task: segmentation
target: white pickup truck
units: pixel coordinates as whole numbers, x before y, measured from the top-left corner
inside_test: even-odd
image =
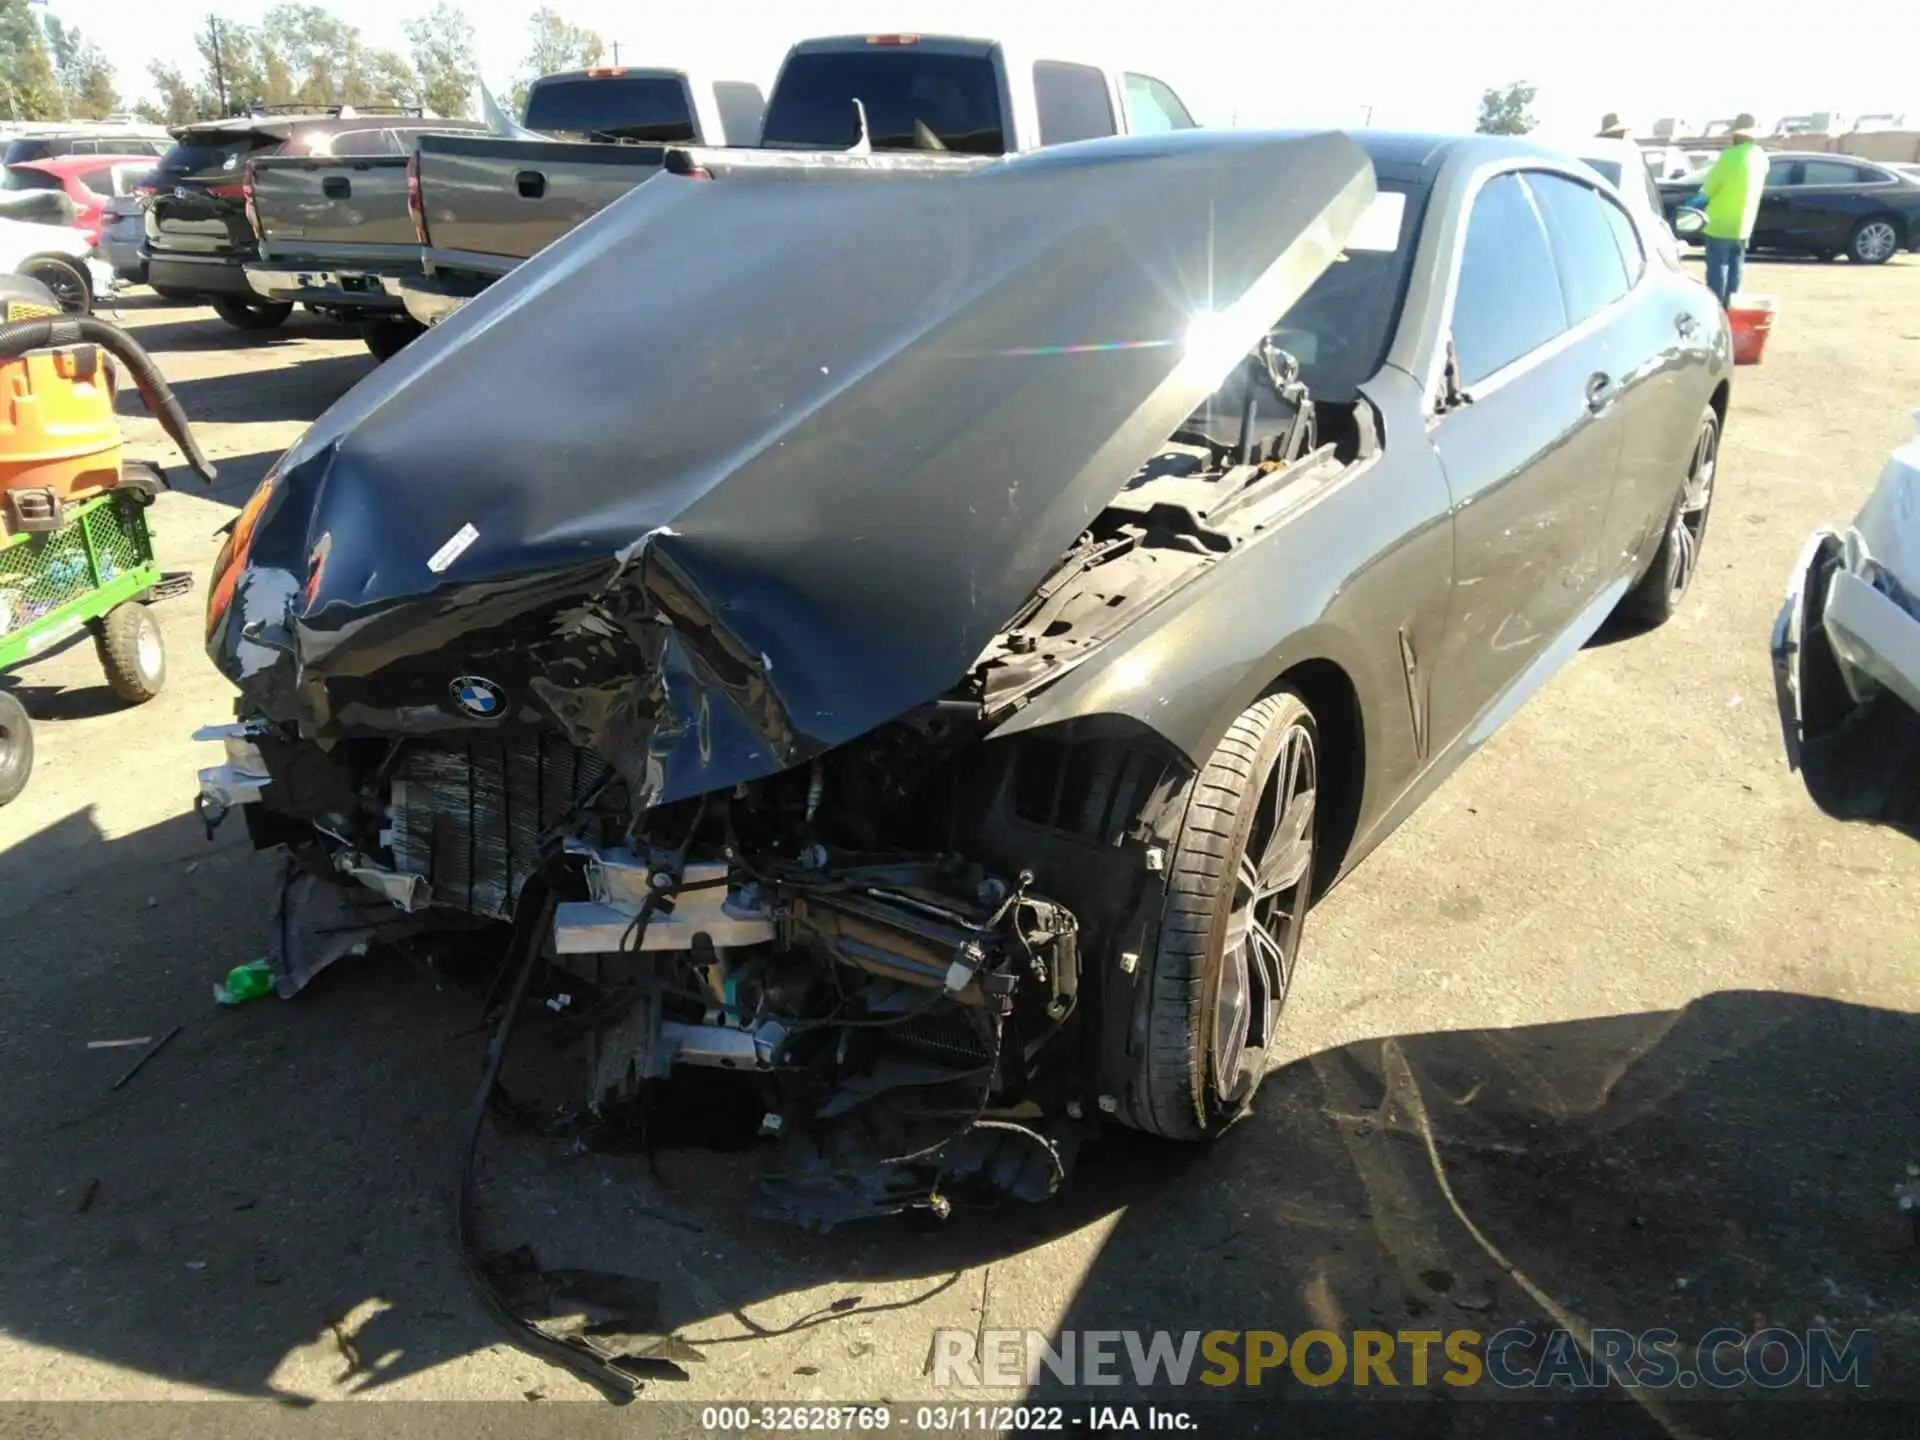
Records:
[[[875,151],[948,152],[992,156],[1110,135],[1192,128],[1197,124],[1173,88],[1152,75],[1002,41],[916,34],[875,34],[808,39],[790,49],[778,73],[758,136],[737,136],[729,126],[725,143],[785,150],[848,150],[865,143]],[[412,163],[414,211],[423,264],[385,281],[416,322],[434,324],[536,251],[658,171],[669,145],[712,144],[693,114],[654,110],[651,130],[635,134],[632,97],[614,85],[576,85],[565,127],[554,125],[530,97],[526,122],[532,130],[563,131],[571,143],[460,136],[426,137]]]

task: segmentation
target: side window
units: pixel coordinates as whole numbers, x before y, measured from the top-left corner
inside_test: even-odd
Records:
[[[69,153],[90,155],[99,153],[98,141],[90,139],[83,139],[72,142]]]
[[[1613,204],[1588,186],[1559,175],[1533,171],[1524,178],[1545,223],[1561,279],[1570,324],[1579,324],[1625,294],[1628,286],[1627,270],[1605,212]]]
[[[1603,202],[1602,209],[1612,231],[1624,266],[1629,288],[1638,281],[1645,267],[1645,247],[1637,227],[1625,208],[1608,202]]]
[[[1169,86],[1151,76],[1129,73],[1123,76],[1131,133],[1160,133],[1197,127],[1186,107]]]
[[[1864,178],[1858,166],[1839,161],[1809,160],[1802,163],[1802,183],[1809,185],[1846,185],[1858,183]]]
[[[1045,146],[1113,135],[1117,132],[1104,73],[1097,68],[1057,61],[1035,61],[1033,71],[1040,130],[1040,143]]]
[[[1452,336],[1462,384],[1472,385],[1555,337],[1568,327],[1566,308],[1548,240],[1532,202],[1517,175],[1502,174],[1489,181],[1476,197],[1468,224],[1452,318]]]
[[[1792,161],[1772,161],[1769,166],[1764,185],[1764,189],[1771,190],[1795,186],[1800,183],[1801,163]]]
[[[112,181],[113,171],[112,167],[103,167],[81,173],[78,177],[85,188],[92,194],[109,199],[114,193]]]

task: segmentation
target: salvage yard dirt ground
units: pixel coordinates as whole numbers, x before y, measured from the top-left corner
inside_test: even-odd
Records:
[[[1187,1153],[1121,1133],[1091,1151],[1056,1202],[805,1235],[743,1216],[753,1156],[664,1148],[648,1159],[575,1153],[565,1142],[491,1137],[480,1192],[491,1245],[534,1244],[544,1264],[621,1270],[659,1283],[661,1321],[697,1353],[684,1380],[649,1384],[649,1399],[928,1398],[935,1329],[1495,1329],[1567,1314],[1588,1325],[1699,1335],[1718,1325],[1870,1330],[1878,1390],[1920,1400],[1920,1249],[1893,1196],[1920,1154],[1920,843],[1821,816],[1783,764],[1766,643],[1788,570],[1813,526],[1849,518],[1920,403],[1920,256],[1882,267],[1755,262],[1747,278],[1782,304],[1766,365],[1738,372],[1703,571],[1680,619],[1653,635],[1602,635],[1314,914],[1284,1037],[1287,1067],[1267,1081],[1256,1115],[1214,1150]],[[231,693],[200,654],[201,593],[160,607],[172,667],[166,694],[143,710],[115,704],[84,645],[6,678],[38,720],[39,772],[0,826],[0,1399],[176,1397],[594,1398],[586,1385],[505,1343],[466,1283],[453,1234],[454,1147],[482,1052],[473,997],[420,968],[346,962],[295,1002],[215,1008],[213,982],[263,949],[275,870],[233,820],[209,843],[190,810],[195,768],[217,760],[190,732],[231,716]],[[204,576],[223,524],[273,458],[373,365],[355,338],[305,315],[263,338],[135,291],[120,314],[171,377],[223,481],[161,498],[155,523],[162,564]],[[1782,1424],[1721,1403],[1686,1411],[1693,1434],[1788,1433]],[[135,1052],[87,1042],[165,1034],[182,1031],[127,1087],[111,1089]],[[162,446],[130,394],[122,399],[136,455]],[[1661,1422],[1614,1397],[1607,1434]],[[1872,1412],[1840,1429],[1877,1433]]]

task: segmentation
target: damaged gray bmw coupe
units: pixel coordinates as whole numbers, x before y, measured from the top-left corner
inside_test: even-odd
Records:
[[[205,820],[242,806],[255,843],[293,857],[271,947],[282,995],[339,956],[390,934],[456,929],[503,939],[506,1015],[537,977],[564,976],[590,1108],[613,1107],[696,1067],[732,1071],[768,1114],[771,1203],[800,1220],[943,1206],[942,1187],[967,1177],[1036,1195],[1058,1184],[1074,1140],[1104,1116],[1181,1140],[1213,1137],[1245,1113],[1269,1062],[1311,901],[1352,867],[1617,609],[1660,621],[1688,589],[1708,516],[1731,361],[1724,317],[1589,169],[1522,141],[1197,131],[1064,146],[1010,159],[689,151],[366,378],[278,462],[233,525],[210,585],[208,650],[240,692],[226,763],[201,776]]]

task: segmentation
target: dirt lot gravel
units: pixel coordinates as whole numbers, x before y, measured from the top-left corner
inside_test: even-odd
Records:
[[[1315,913],[1290,1014],[1287,1059],[1251,1121],[1205,1154],[1118,1136],[1098,1146],[1056,1203],[807,1235],[748,1220],[741,1209],[749,1156],[672,1149],[646,1159],[583,1155],[544,1140],[494,1140],[482,1170],[489,1239],[536,1244],[545,1263],[624,1270],[659,1282],[662,1318],[698,1356],[649,1398],[913,1399],[934,1393],[926,1367],[934,1329],[1498,1329],[1506,1325],[1863,1328],[1875,1339],[1877,1392],[1920,1404],[1920,1248],[1892,1196],[1920,1152],[1920,845],[1900,834],[1826,819],[1783,766],[1765,642],[1789,567],[1812,526],[1849,517],[1920,404],[1920,256],[1881,267],[1756,262],[1748,277],[1783,307],[1766,365],[1738,375],[1704,571],[1681,618],[1653,635],[1602,635]],[[197,726],[229,718],[230,694],[199,652],[200,598],[163,606],[170,685],[148,708],[119,709],[83,644],[7,678],[38,720],[40,771],[0,818],[0,1399],[337,1398],[593,1399],[584,1384],[504,1343],[468,1288],[452,1235],[454,1142],[481,1054],[473,999],[418,969],[343,965],[295,1003],[216,1009],[212,982],[262,949],[274,869],[231,823],[210,843],[192,816]],[[373,367],[355,338],[306,316],[262,338],[135,292],[122,317],[159,359],[223,471],[219,487],[163,496],[155,514],[162,563],[204,576],[224,520],[301,427]],[[1573,1400],[1558,1392],[1555,1433],[1908,1433],[1920,1410],[1869,1406],[1836,1425],[1823,1407]],[[182,1032],[128,1087],[110,1089],[130,1055],[88,1041],[167,1034]],[[1469,1401],[1421,1418],[1419,1433],[1476,1433]],[[134,451],[160,442],[126,397]],[[1314,1405],[1316,1434],[1352,1409]]]

